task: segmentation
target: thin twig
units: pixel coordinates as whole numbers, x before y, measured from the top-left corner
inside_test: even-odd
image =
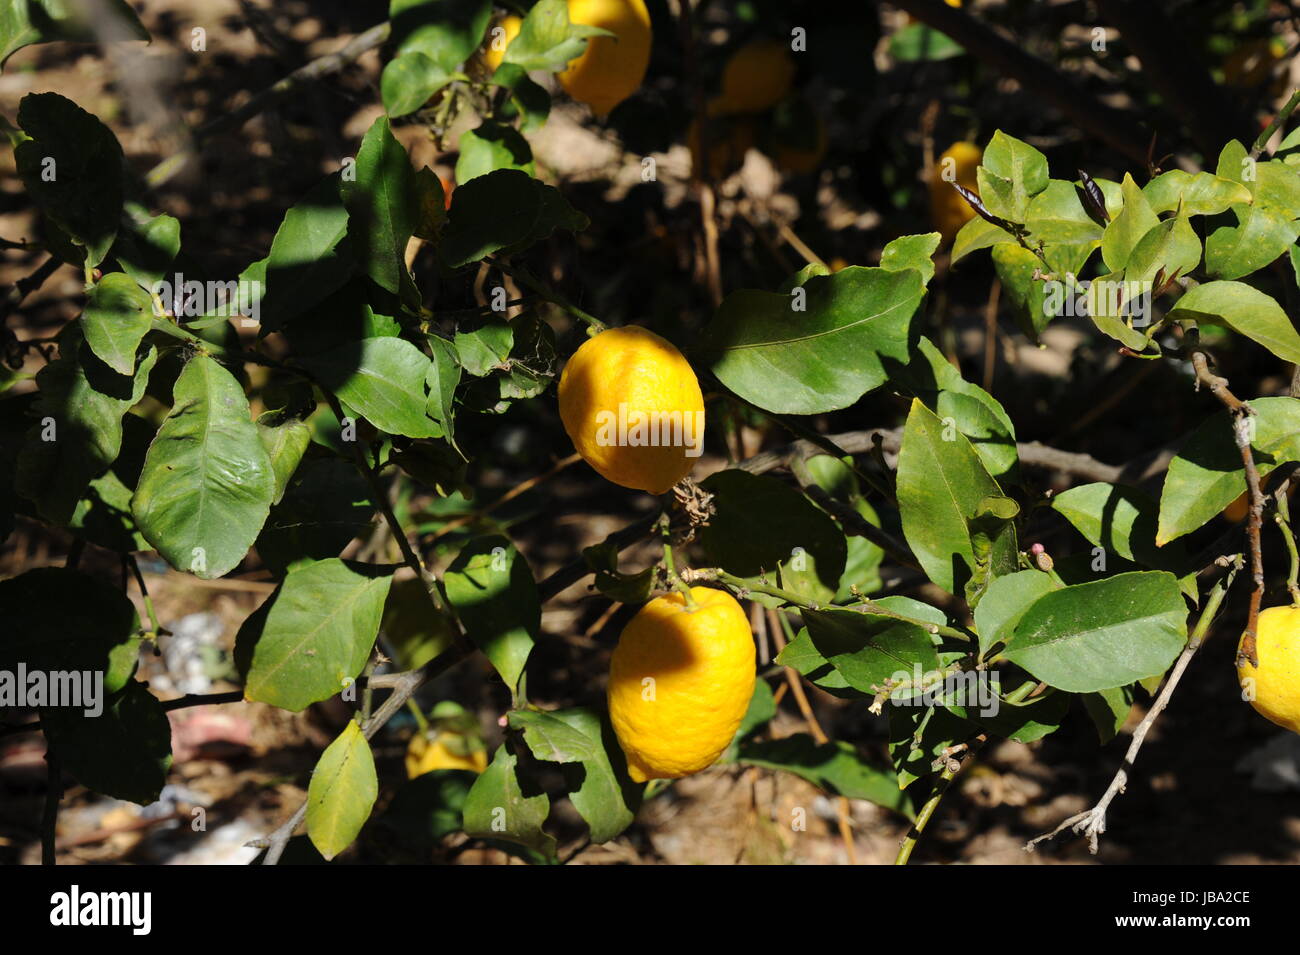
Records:
[[[1164,685],[1152,706],[1136,729],[1122,763],[1101,799],[1090,809],[1067,818],[1054,829],[1029,841],[1024,847],[1026,851],[1034,851],[1037,845],[1068,829],[1088,837],[1090,852],[1096,856],[1099,849],[1099,836],[1106,831],[1106,815],[1112,801],[1125,790],[1131,770],[1150,729],[1168,704],[1188,665],[1203,641],[1241,562],[1239,556],[1227,562],[1228,570],[1226,577],[1218,582],[1207,597],[1203,611],[1184,649],[1172,668]]]
[[[929,798],[918,814],[916,819],[901,843],[894,865],[907,865],[914,849],[956,776],[971,759],[986,738],[982,735],[964,746],[965,759],[957,759],[957,749],[949,754]]]

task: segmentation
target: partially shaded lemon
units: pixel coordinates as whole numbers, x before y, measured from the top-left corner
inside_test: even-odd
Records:
[[[790,92],[795,73],[795,64],[787,45],[770,39],[755,39],[741,46],[728,58],[721,80],[721,94],[716,101],[716,107],[725,113],[753,113],[762,112],[776,105]]]
[[[1259,665],[1255,668],[1247,662],[1238,666],[1239,685],[1254,696],[1250,703],[1257,712],[1276,724],[1293,732],[1300,733],[1300,606],[1269,607],[1258,615],[1256,649]]]
[[[608,694],[611,722],[627,759],[630,778],[638,782],[656,778],[675,778],[698,772],[712,764],[731,742],[750,703],[756,680],[754,643],[747,616],[735,599],[722,590],[699,587],[690,590],[697,607],[690,611],[679,591],[650,600],[628,623],[611,658]]]
[[[643,0],[568,0],[568,14],[572,22],[610,30],[615,36],[591,37],[583,54],[569,63],[568,67],[559,74],[559,81],[568,95],[575,100],[589,104],[599,117],[605,115],[640,87],[649,63],[652,38],[650,18]]]
[[[567,362],[558,385],[559,412],[565,428],[579,454],[601,475],[618,485],[664,494],[690,472],[702,448],[704,425],[703,397],[691,366],[675,346],[649,330],[634,325],[604,331],[587,340]]]
[[[487,751],[466,738],[443,733],[431,740],[423,735],[417,735],[410,740],[404,761],[409,779],[437,770],[451,769],[466,770],[481,773],[487,768]]]
[[[507,48],[520,31],[522,20],[519,16],[511,14],[506,16],[497,24],[489,30],[482,56],[490,76],[498,69],[503,61]],[[499,34],[496,31],[498,26],[503,32]]]
[[[951,242],[956,233],[967,222],[977,214],[952,186],[953,181],[972,191],[977,191],[978,184],[976,171],[982,158],[982,150],[973,142],[958,142],[951,145],[940,157],[934,168],[929,185],[931,211],[933,224],[940,233],[945,243]]]

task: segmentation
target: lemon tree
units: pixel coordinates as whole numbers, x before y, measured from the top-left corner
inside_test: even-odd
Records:
[[[873,264],[727,271],[706,210],[698,260],[713,299],[689,324],[648,300],[601,314],[599,289],[568,292],[556,263],[594,254],[590,195],[551,176],[533,148],[558,99],[610,137],[635,110],[662,33],[642,0],[548,0],[500,11],[487,0],[393,0],[384,25],[378,114],[348,155],[287,209],[269,245],[242,261],[235,297],[202,302],[167,283],[205,250],[205,236],[157,209],[106,122],[56,91],[27,94],[4,132],[51,263],[85,281],[80,313],[34,350],[40,367],[0,394],[0,532],[21,520],[114,555],[142,591],[141,559],[205,582],[256,569],[273,584],[235,639],[238,690],[191,702],[250,701],[293,712],[338,699],[352,716],[320,755],[300,809],[266,839],[272,864],[300,825],[321,855],[333,860],[377,826],[418,815],[438,840],[454,834],[543,865],[561,861],[557,803],[568,801],[592,843],[617,839],[673,780],[721,766],[795,775],[835,798],[868,800],[910,824],[898,861],[905,863],[949,782],[991,738],[1031,745],[1085,712],[1104,744],[1128,722],[1135,700],[1152,698],[1133,756],[1239,579],[1252,581],[1237,665],[1245,696],[1266,719],[1300,733],[1300,569],[1285,492],[1300,461],[1300,400],[1293,391],[1245,394],[1219,373],[1213,351],[1231,342],[1284,376],[1300,361],[1300,337],[1273,280],[1300,271],[1300,133],[1287,131],[1299,92],[1254,141],[1228,140],[1198,170],[1141,168],[1094,178],[1000,128],[942,151],[919,181],[934,227],[893,236]],[[985,260],[1020,334],[1034,345],[1077,318],[1094,345],[1128,366],[1168,366],[1187,395],[1200,386],[1218,405],[1172,451],[1159,485],[1139,487],[1131,472],[1023,440],[1002,398],[951,363],[942,283]],[[39,727],[65,770],[93,791],[147,805],[159,797],[171,761],[166,708],[137,669],[141,642],[169,640],[145,592],[145,621],[124,591],[70,563],[0,579],[0,670],[98,669],[110,698],[102,722],[45,709]],[[807,112],[800,37],[762,30],[728,39],[679,125],[700,210],[756,148],[795,178],[816,174],[834,145],[829,122]],[[603,609],[604,646],[573,632],[602,677],[557,699],[534,692],[563,662],[546,606],[580,582]],[[854,702],[880,729],[874,746],[809,731],[777,734],[778,684]],[[583,549],[556,504],[526,494],[570,465],[591,495],[620,501],[639,516]],[[493,726],[449,698],[442,675],[477,665],[491,682]],[[522,432],[545,440],[553,463],[503,494],[493,466],[518,452]],[[409,128],[456,139],[455,188],[411,155]],[[944,62],[966,54],[913,23],[894,35],[900,62]],[[70,23],[1,23],[0,51],[77,36]],[[384,778],[372,746],[410,710],[400,782]],[[1115,792],[1068,825],[1095,839]],[[1260,534],[1266,521],[1290,560],[1265,566]],[[518,531],[527,520],[546,523],[545,548]],[[1258,86],[1254,63],[1231,61],[1238,82]],[[839,414],[871,425],[845,434],[826,427]],[[1214,525],[1226,508],[1237,512],[1222,541]],[[1044,472],[1070,477],[1054,494]]]

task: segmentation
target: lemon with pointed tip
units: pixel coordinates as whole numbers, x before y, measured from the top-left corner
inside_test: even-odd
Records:
[[[796,69],[789,47],[783,43],[768,39],[754,39],[739,48],[728,58],[721,80],[721,94],[715,102],[716,107],[727,113],[758,113],[768,110],[785,98],[792,86]]]
[[[1239,684],[1248,695],[1255,710],[1274,723],[1293,732],[1300,733],[1300,605],[1270,607],[1259,614],[1257,625],[1256,648],[1258,668],[1245,661],[1238,666]]]
[[[649,63],[652,39],[651,21],[644,0],[568,0],[568,14],[571,22],[609,30],[614,36],[592,36],[583,54],[571,61],[559,77],[560,84],[572,99],[588,104],[598,116],[604,116],[638,89],[644,78]]]
[[[587,340],[569,360],[561,374],[558,390],[559,411],[564,427],[579,454],[603,477],[621,486],[664,494],[691,471],[702,447],[705,417],[702,392],[690,364],[675,346],[651,331],[634,325],[605,330]]]
[[[752,697],[756,680],[754,642],[747,615],[734,598],[722,590],[693,586],[690,593],[697,607],[689,609],[682,593],[676,591],[649,601],[628,623],[611,658],[608,699],[611,722],[627,759],[629,776],[637,783],[656,778],[677,778],[699,772],[714,763],[734,738]]]
[[[951,145],[940,157],[933,170],[929,186],[932,221],[945,243],[951,242],[959,229],[977,214],[952,185],[953,181],[974,192],[978,190],[977,171],[982,158],[982,150],[973,142],[958,142]]]

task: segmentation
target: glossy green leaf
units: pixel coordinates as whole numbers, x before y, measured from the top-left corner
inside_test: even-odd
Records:
[[[57,707],[40,710],[42,727],[51,748],[61,761],[63,768],[88,789],[105,796],[146,806],[158,800],[172,762],[171,742],[172,728],[162,705],[143,684],[133,680],[104,704],[102,712],[90,717],[78,708]]]
[[[344,178],[341,185],[342,197],[348,213],[348,239],[358,264],[375,283],[390,293],[401,295],[413,286],[405,265],[406,246],[419,220],[419,205],[414,173],[406,150],[392,134],[387,116],[382,116],[368,129],[356,158],[355,179]]]
[[[302,565],[337,556],[351,540],[368,532],[374,520],[374,510],[368,486],[353,462],[332,457],[312,456],[305,459],[291,479],[281,500],[273,506],[256,543],[257,552],[264,564],[277,576]]]
[[[1089,216],[1079,197],[1078,187],[1072,182],[1060,180],[1051,180],[1045,189],[1033,198],[1028,205],[1025,224],[1033,240],[1038,242],[1076,244],[1100,240],[1103,234],[1103,227]]]
[[[574,807],[588,824],[591,841],[598,844],[606,842],[623,832],[633,822],[635,799],[629,796],[610,756],[622,764],[622,754],[613,732],[595,711],[583,708],[555,711],[513,710],[509,715],[510,726],[523,732],[524,741],[537,759],[562,764],[577,764],[578,772],[568,774],[576,786],[569,795]]]
[[[1094,582],[1073,585],[1043,594],[1022,616],[1003,655],[1049,685],[1068,692],[1089,693],[1124,685],[1164,672],[1181,651],[1186,640],[1187,609],[1176,578],[1170,573],[1153,571],[1120,574]]]
[[[1104,745],[1112,740],[1124,726],[1133,707],[1135,696],[1133,686],[1120,686],[1080,696],[1085,709],[1097,729],[1100,743]]]
[[[308,790],[306,820],[307,831],[312,843],[327,860],[332,859],[353,843],[369,816],[378,794],[378,783],[373,754],[369,742],[356,722],[350,720],[344,730],[323,752],[312,774]]]
[[[17,50],[32,44],[56,41],[95,42],[100,37],[101,31],[110,30],[123,39],[149,40],[150,36],[132,7],[124,0],[109,0],[93,8],[84,8],[78,4],[69,4],[61,0],[5,0],[0,5],[0,67]],[[87,13],[89,9],[106,21],[98,24]]]
[[[459,268],[496,252],[518,252],[549,236],[556,228],[577,231],[587,228],[588,218],[575,210],[557,190],[516,169],[499,169],[461,185],[454,192],[440,249],[444,261],[450,268]]]
[[[1285,361],[1300,362],[1300,337],[1287,314],[1274,298],[1241,282],[1219,281],[1205,283],[1184,294],[1167,315],[1170,321],[1192,319],[1200,322],[1224,325],[1254,340]]]
[[[1002,492],[965,436],[957,428],[955,419],[941,419],[914,398],[904,430],[897,471],[897,494],[905,539],[933,582],[956,594],[979,569],[969,522],[976,517],[985,498],[999,497]],[[996,536],[989,558],[998,569],[1015,560],[1014,533],[1008,530]]]
[[[425,380],[430,370],[430,359],[407,340],[394,337],[378,337],[345,344],[328,352],[303,358],[302,363],[320,383],[381,431],[414,438],[439,436],[442,430],[426,414]]]
[[[950,257],[950,263],[954,265],[967,255],[975,251],[1002,243],[1015,243],[1015,238],[1010,233],[998,226],[989,222],[981,217],[976,216],[961,227],[956,235]]]
[[[310,442],[311,429],[303,420],[292,418],[276,424],[257,423],[258,432],[270,461],[275,481],[275,492],[272,505],[279,503]]]
[[[1102,237],[1101,248],[1103,260],[1109,272],[1119,272],[1125,268],[1134,249],[1142,238],[1158,225],[1159,221],[1142,191],[1130,175],[1126,173],[1122,185],[1123,208],[1107,225]]]
[[[468,59],[482,41],[491,16],[492,6],[490,0],[389,0],[389,18],[392,23],[391,41],[399,55],[417,52],[423,54],[436,66],[446,71],[451,71]]]
[[[276,493],[275,474],[239,383],[221,364],[206,355],[197,355],[187,363],[173,389],[174,406],[150,446],[131,507],[140,532],[172,566],[208,580],[225,575],[244,558],[260,531]]]
[[[849,686],[868,696],[875,695],[888,680],[911,679],[917,667],[923,674],[939,669],[940,661],[929,632],[925,627],[886,616],[861,612],[855,609],[803,610],[802,615],[814,648],[844,679]],[[899,613],[915,609],[910,601],[903,605],[897,597],[887,597],[878,602],[881,606]],[[938,619],[926,622],[944,623],[942,613],[937,613]]]
[[[498,536],[476,538],[462,549],[445,573],[443,579],[447,597],[471,640],[483,651],[513,693],[516,688],[534,643],[540,633],[541,608],[535,580],[526,562],[508,539]]]
[[[1158,215],[1182,209],[1184,215],[1215,215],[1225,211],[1231,206],[1252,201],[1251,193],[1242,183],[1220,177],[1210,172],[1189,173],[1180,169],[1174,169],[1155,177],[1142,188],[1152,211]]]
[[[1199,265],[1201,256],[1201,243],[1191,226],[1187,215],[1183,214],[1160,222],[1141,238],[1131,252],[1124,270],[1124,281],[1131,283],[1152,283],[1161,272],[1164,279],[1188,275]]]
[[[823,604],[832,600],[845,566],[846,550],[844,535],[835,522],[793,487],[771,476],[750,474],[738,469],[728,469],[715,473],[700,484],[713,497],[715,512],[708,524],[699,529],[699,539],[711,563],[734,575],[753,580],[763,577],[814,602]]]
[[[143,288],[150,290],[164,278],[180,250],[181,239],[179,221],[168,214],[149,218],[140,210],[142,217],[136,220],[132,214],[127,228],[119,233],[112,252],[125,272]],[[127,202],[127,210],[135,210],[134,203]]]
[[[326,299],[348,280],[352,271],[352,252],[348,240],[348,214],[340,197],[340,181],[338,176],[330,176],[319,183],[301,200],[287,211],[274,237],[266,263],[265,292],[260,304],[261,322],[264,330],[274,330]]]
[[[1031,199],[1046,189],[1049,183],[1048,163],[1042,153],[1026,143],[997,130],[983,152],[982,163],[977,171],[978,191],[985,208],[995,216],[1014,223],[1025,223]]]
[[[1208,237],[1205,248],[1206,270],[1213,277],[1224,279],[1235,279],[1244,277],[1267,266],[1287,251],[1300,233],[1300,225],[1288,219],[1276,209],[1254,206],[1238,206],[1234,210],[1238,220],[1238,226],[1221,226]]]
[[[1075,487],[1054,496],[1051,500],[1052,508],[1063,515],[1091,544],[1119,557],[1154,569],[1167,570],[1179,577],[1191,572],[1190,559],[1182,544],[1171,544],[1159,549],[1155,541],[1159,508],[1158,503],[1139,490],[1121,485],[1098,482]]]
[[[22,98],[18,112],[18,124],[31,138],[18,144],[14,151],[17,169],[28,195],[60,230],[85,251],[83,258],[70,264],[97,266],[107,254],[117,234],[123,203],[122,149],[110,129],[97,118],[58,93],[31,93]]]
[[[504,62],[517,65],[525,70],[543,70],[557,73],[586,50],[588,36],[613,35],[609,31],[583,24],[572,23],[569,18],[568,6],[564,0],[542,0],[531,8],[524,19],[518,34],[505,51]]]
[[[394,568],[329,558],[292,570],[262,608],[246,620],[239,633],[235,658],[245,679],[245,698],[296,711],[340,693],[362,672],[376,638]]]
[[[882,251],[880,267],[892,271],[900,271],[913,268],[921,274],[923,284],[928,284],[935,272],[933,257],[939,246],[942,237],[936,232],[906,236],[891,240]]]
[[[1162,546],[1206,524],[1246,490],[1241,454],[1234,440],[1232,420],[1224,410],[1206,419],[1187,440],[1170,463],[1161,496],[1156,543]],[[1260,478],[1266,477],[1279,465],[1300,460],[1300,400],[1288,397],[1267,397],[1252,400],[1254,432],[1251,444]]]
[[[545,832],[542,827],[549,813],[550,803],[546,794],[532,786],[526,790],[517,773],[518,767],[516,758],[504,745],[499,747],[490,765],[474,784],[465,803],[463,817],[465,833],[470,836],[519,844],[532,849],[549,858],[554,858],[556,846],[554,837]]]
[[[1019,620],[1038,598],[1060,586],[1046,573],[1036,570],[1023,570],[996,578],[990,584],[974,612],[974,619],[981,658],[996,646],[1008,642]]]
[[[1036,342],[1046,326],[1057,314],[1057,310],[1052,308],[1046,297],[1047,285],[1040,277],[1045,265],[1037,255],[1015,243],[1004,242],[992,246],[991,257],[1018,325],[1028,338]]]
[[[134,374],[139,347],[153,320],[153,306],[151,296],[126,273],[109,273],[92,287],[81,320],[86,343],[98,357],[119,374],[129,376]]]
[[[392,118],[402,117],[414,112],[426,104],[434,94],[453,80],[453,74],[436,63],[423,52],[412,51],[399,55],[386,64],[381,75],[381,97],[388,115]]]
[[[846,408],[887,380],[889,362],[905,363],[911,319],[925,292],[921,275],[914,270],[894,271],[878,268],[848,267],[832,275],[813,277],[789,295],[749,289],[734,292],[725,299],[705,333],[703,346],[711,361],[712,370],[727,388],[762,408],[778,413],[813,414]]]
[[[499,169],[517,169],[531,175],[535,172],[531,147],[521,133],[512,126],[493,121],[485,121],[474,129],[468,129],[462,133],[459,142],[460,155],[457,161],[455,171],[456,181],[460,184]]]

